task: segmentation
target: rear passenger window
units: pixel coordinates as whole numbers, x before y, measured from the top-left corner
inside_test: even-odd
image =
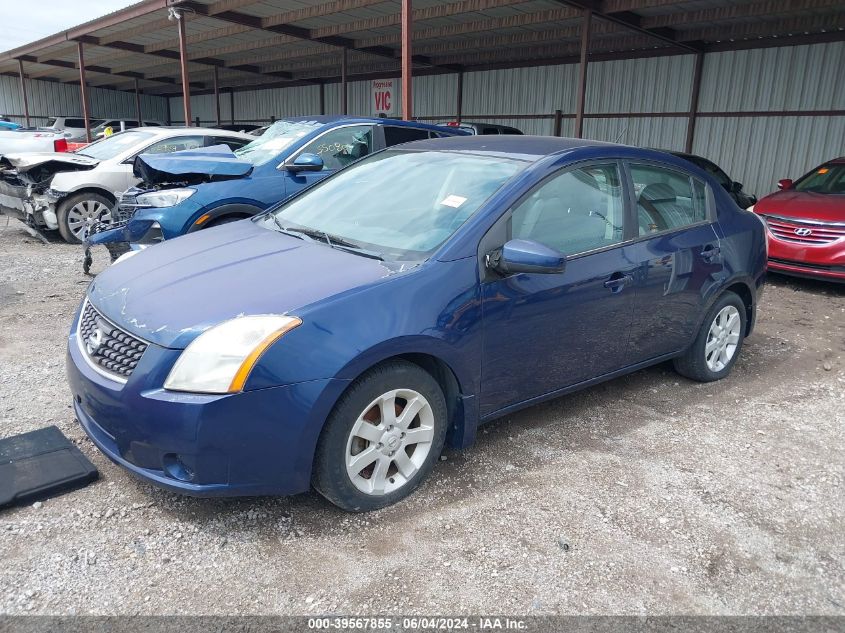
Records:
[[[512,212],[511,229],[513,238],[530,239],[569,255],[590,251],[622,242],[624,209],[621,182],[616,164],[589,166],[564,172],[546,181]]]
[[[402,127],[384,126],[385,143],[387,147],[399,144],[429,138],[429,134],[428,130],[424,130]]]
[[[635,193],[637,197],[637,210],[639,235],[646,235],[679,228],[707,220],[705,186],[688,175],[671,169],[654,166],[632,165],[631,170]],[[694,192],[693,181],[696,185]]]
[[[154,143],[141,153],[148,154],[161,154],[200,148],[204,146],[205,138],[201,136],[178,136],[159,141]]]
[[[65,127],[77,128],[80,127],[84,129],[85,125],[84,119],[71,118],[67,118],[65,121]]]

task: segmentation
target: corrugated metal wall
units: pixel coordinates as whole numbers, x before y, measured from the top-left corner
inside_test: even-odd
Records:
[[[81,115],[82,110],[79,87],[74,85],[34,80],[27,80],[27,90],[30,113],[32,117],[44,117],[32,119],[32,123],[36,125],[45,123],[48,116],[55,115]],[[134,93],[102,89],[93,87],[89,91],[89,102],[92,118],[112,117],[136,118],[136,106]],[[15,77],[0,76],[0,114],[10,115],[15,120],[23,122],[23,106],[21,101],[19,79]],[[166,122],[167,114],[167,99],[162,97],[142,94],[142,115],[144,119]]]
[[[845,42],[717,53],[705,55],[698,111],[707,113],[732,111],[741,112],[820,110],[845,110]],[[760,195],[773,191],[779,178],[796,178],[825,160],[845,155],[845,116],[775,116],[715,117],[706,116],[698,118],[692,151],[714,160],[750,191]]]
[[[703,66],[699,110],[704,113],[810,110],[845,110],[845,43],[822,44],[706,54]],[[590,63],[585,112],[604,115],[585,119],[585,137],[643,146],[683,150],[686,138],[694,62],[691,55]],[[770,116],[766,117],[704,116],[698,118],[693,151],[720,163],[732,177],[744,183],[748,191],[761,195],[771,191],[778,177],[797,177],[825,159],[845,154],[845,117]],[[571,116],[576,106],[577,64],[464,73],[463,112],[464,119],[511,125],[531,134],[553,134],[555,109]],[[235,93],[235,118],[242,122],[319,113],[319,87],[311,86]],[[416,77],[414,81],[414,116],[453,121],[457,102],[457,74]],[[360,81],[348,85],[349,114],[371,115],[371,81]],[[213,98],[206,95],[192,98],[193,113],[204,121],[213,121]],[[326,113],[340,112],[340,84],[325,86]],[[572,135],[575,123],[571,117],[562,120],[562,135]],[[224,121],[229,119],[229,94],[220,95]],[[170,101],[174,120],[181,111],[181,97]],[[652,113],[676,116],[623,116],[634,113]],[[397,81],[397,113],[402,107]]]

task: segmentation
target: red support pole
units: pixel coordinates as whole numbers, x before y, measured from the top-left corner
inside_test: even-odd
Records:
[[[584,19],[582,24],[579,77],[576,107],[575,127],[574,134],[575,138],[582,138],[587,82],[587,74],[588,54],[592,12],[588,9],[584,10]]]
[[[192,122],[191,119],[190,87],[187,63],[187,49],[185,29],[185,13],[180,11],[176,10],[177,18],[179,40],[180,58],[180,64],[182,81],[183,103],[185,125],[190,126]]]
[[[28,103],[28,98],[25,83],[25,79],[22,60],[18,59],[19,66],[20,88],[24,112],[26,127],[30,127],[30,117]]]
[[[134,84],[135,89],[136,111],[136,116],[138,121],[138,125],[141,126],[142,124],[142,113],[140,93],[139,80],[135,77]]]
[[[341,73],[341,114],[345,115],[348,114],[348,73],[347,62],[348,52],[346,48],[342,48]]]
[[[412,69],[411,63],[412,61],[412,0],[402,0],[401,23],[401,31],[402,49],[401,54],[402,92],[402,100],[403,120],[411,120],[413,116]]]
[[[457,86],[456,123],[460,126],[462,114],[463,86],[464,72],[462,70],[457,73]]]
[[[213,69],[213,84],[215,104],[216,124],[219,127],[221,124],[221,111],[220,107],[219,86],[219,71],[217,65]]]
[[[685,144],[685,153],[692,153],[698,107],[704,54],[702,53],[697,53],[695,58],[692,90],[688,122],[688,126]]]
[[[90,120],[85,70],[83,46],[82,42],[77,42],[78,50],[78,63],[80,75],[80,84],[82,107],[86,133],[86,141],[90,143],[91,141],[90,128]]]

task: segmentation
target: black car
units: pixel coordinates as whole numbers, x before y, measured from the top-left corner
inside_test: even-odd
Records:
[[[697,155],[674,151],[669,151],[671,154],[684,159],[692,163],[714,177],[719,183],[731,196],[741,208],[746,209],[757,202],[757,197],[744,191],[741,183],[732,180],[719,166],[705,158]]]

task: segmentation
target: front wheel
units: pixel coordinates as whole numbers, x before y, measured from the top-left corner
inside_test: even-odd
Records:
[[[58,228],[63,239],[69,243],[82,243],[90,233],[92,227],[98,223],[111,224],[113,202],[101,194],[87,192],[71,196],[61,202],[57,210]]]
[[[355,381],[339,401],[327,421],[318,445],[312,482],[315,489],[334,504],[348,511],[370,511],[390,505],[409,495],[430,473],[443,448],[447,426],[447,415],[444,395],[436,380],[419,366],[405,361],[390,361],[371,370]]]
[[[729,374],[738,357],[743,344],[746,327],[746,311],[745,306],[739,296],[732,292],[725,292],[709,310],[693,343],[683,355],[674,360],[674,366],[677,372],[686,377],[702,382],[709,382],[721,379]]]

